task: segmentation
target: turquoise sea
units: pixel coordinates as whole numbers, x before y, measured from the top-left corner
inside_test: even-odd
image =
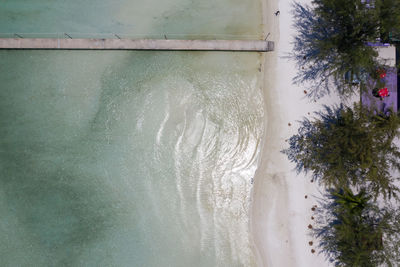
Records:
[[[83,51],[25,51],[2,50],[0,57],[0,266],[255,266],[249,230],[249,210],[253,175],[257,167],[263,128],[264,104],[262,98],[260,65],[261,59],[258,53],[194,52]],[[217,33],[238,36],[261,35],[261,3],[257,0],[240,1],[232,0],[118,0],[114,1],[96,0],[73,1],[55,0],[3,0],[0,6],[0,36],[9,33],[29,33],[38,37],[65,32],[77,35],[113,33],[129,35],[145,35],[182,34],[184,39],[195,33],[212,39]]]

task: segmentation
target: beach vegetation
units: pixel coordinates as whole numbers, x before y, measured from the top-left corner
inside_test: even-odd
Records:
[[[371,110],[359,104],[354,104],[351,108],[343,105],[331,107],[325,106],[324,110],[316,113],[313,120],[305,118],[301,121],[298,133],[289,138],[289,148],[282,151],[288,156],[290,161],[295,163],[297,172],[311,172],[314,180],[319,181],[324,187],[365,189],[377,198],[380,194],[385,198],[397,197],[399,189],[395,186],[395,182],[400,179],[392,176],[393,171],[400,170],[400,151],[395,142],[399,135],[400,118],[394,112],[384,113],[377,110]]]
[[[377,68],[385,66],[385,62],[379,59],[376,49],[369,44],[380,40],[391,42],[390,34],[399,31],[400,27],[399,15],[400,11],[400,0],[384,0],[368,1],[357,0],[353,1],[343,0],[313,0],[311,6],[294,3],[293,8],[294,24],[297,34],[294,38],[294,48],[290,56],[297,62],[298,72],[293,81],[298,84],[304,84],[309,87],[309,97],[319,98],[331,92],[331,88],[335,88],[343,98],[352,95],[359,87],[347,82],[345,77],[349,72],[352,77],[365,77],[376,72]]]
[[[380,109],[359,102],[352,105],[326,106],[312,118],[303,118],[297,133],[288,140],[289,147],[283,151],[294,164],[297,172],[310,173],[313,181],[317,181],[326,193],[311,210],[316,213],[310,218],[316,223],[308,225],[308,229],[317,240],[318,246],[327,259],[336,266],[362,267],[383,266],[397,266],[400,261],[400,209],[397,202],[400,198],[398,185],[400,169],[399,131],[400,123],[399,115],[391,109],[380,106]],[[333,89],[343,99],[364,90],[372,89],[373,96],[383,98],[385,89],[388,96],[384,78],[388,67],[385,60],[378,57],[377,43],[400,43],[400,0],[312,0],[311,5],[293,4],[294,27],[297,32],[293,42],[294,48],[289,57],[296,61],[298,72],[294,79],[294,83],[308,86],[304,92],[310,98],[317,99],[329,94]],[[375,88],[368,88],[367,84],[375,84]]]
[[[394,266],[399,262],[400,258],[399,252],[400,246],[400,234],[399,211],[394,208],[380,208],[372,200],[372,196],[363,190],[356,194],[349,189],[333,189],[328,191],[324,199],[320,203],[320,207],[317,213],[316,225],[311,232],[319,241],[319,247],[328,260],[338,266],[365,267],[381,266],[383,263],[386,266]]]
[[[379,1],[375,1],[375,8],[379,19],[376,21],[378,22],[379,36],[381,42],[388,43],[394,43],[399,41],[400,25],[400,0],[381,0]]]

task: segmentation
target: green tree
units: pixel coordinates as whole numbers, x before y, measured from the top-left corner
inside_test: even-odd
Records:
[[[400,9],[394,10],[390,6],[398,6],[399,0],[375,0],[376,7],[359,0],[350,1],[346,0],[314,0],[311,7],[295,3],[293,11],[295,20],[294,25],[297,31],[294,41],[294,52],[289,56],[295,59],[299,69],[298,74],[294,79],[294,83],[306,83],[310,88],[310,97],[319,98],[330,92],[330,88],[335,88],[344,96],[351,95],[357,87],[346,81],[345,74],[350,73],[350,78],[366,79],[369,75],[375,72],[377,67],[385,66],[385,61],[378,60],[378,52],[372,47],[367,45],[367,42],[376,42],[377,38],[383,37],[387,40],[388,32],[393,32],[399,29],[400,20],[396,20]]]
[[[400,243],[399,236],[399,214],[398,210],[390,208],[380,208],[370,199],[373,198],[362,189],[358,194],[354,194],[350,189],[330,190],[326,196],[326,200],[321,202],[322,207],[319,210],[317,216],[317,224],[312,233],[319,241],[319,247],[329,260],[337,266],[366,267],[378,266],[384,263],[390,266],[399,262],[399,247]]]
[[[313,178],[326,187],[344,188],[353,187],[357,189],[365,188],[376,197],[381,193],[386,199],[396,195],[397,187],[393,184],[398,178],[393,178],[391,174],[393,170],[400,170],[400,154],[399,149],[393,142],[395,138],[399,136],[398,130],[400,123],[399,117],[393,113],[386,115],[376,110],[369,110],[355,103],[353,107],[340,106],[331,108],[326,106],[324,111],[317,112],[313,122],[304,117],[297,134],[291,137],[289,141],[290,147],[283,151],[296,166],[297,171],[312,172]]]
[[[395,41],[394,36],[399,38],[400,28],[400,0],[381,0],[376,2],[375,8],[379,18],[378,23],[378,27],[380,35],[380,39],[384,42],[389,43]]]

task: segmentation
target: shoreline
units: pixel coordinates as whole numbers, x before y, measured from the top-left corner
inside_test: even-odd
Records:
[[[253,243],[257,266],[277,266],[271,254],[277,250],[269,243],[275,238],[269,238],[269,232],[276,230],[271,224],[273,220],[268,219],[271,217],[276,217],[276,198],[271,189],[270,183],[274,176],[269,174],[268,170],[273,163],[271,158],[275,151],[271,146],[277,143],[278,136],[273,131],[274,128],[279,133],[279,124],[274,121],[274,106],[271,102],[271,98],[277,100],[274,95],[277,86],[276,81],[277,68],[280,34],[279,16],[274,16],[274,10],[278,10],[279,0],[262,0],[262,20],[264,37],[268,36],[267,40],[273,40],[275,43],[275,50],[262,55],[262,80],[265,116],[264,119],[263,139],[261,143],[261,147],[259,165],[254,176],[254,183],[252,191],[250,219],[250,231]],[[286,261],[282,266],[289,266]],[[278,182],[279,178],[274,180]]]
[[[294,169],[294,165],[280,151],[288,146],[285,140],[297,132],[299,125],[297,121],[305,117],[312,117],[314,112],[321,109],[323,104],[334,104],[339,102],[338,96],[332,95],[321,99],[316,102],[309,100],[303,92],[308,88],[292,84],[292,79],[297,72],[295,62],[283,57],[292,51],[292,39],[295,32],[292,26],[291,1],[287,0],[262,0],[262,6],[264,33],[270,34],[267,40],[275,41],[275,51],[266,53],[262,57],[262,70],[264,105],[265,110],[263,139],[261,145],[259,164],[254,177],[254,183],[251,195],[250,222],[250,233],[257,266],[275,267],[282,266],[288,267],[295,266],[321,267],[330,266],[322,254],[318,254],[318,249],[315,245],[311,246],[307,242],[313,241],[309,234],[307,226],[313,223],[311,207],[317,203],[316,197],[321,196],[317,184],[310,182],[311,178],[302,173],[298,175]],[[312,0],[299,0],[303,4],[310,4]],[[281,11],[278,16],[273,15],[276,10]],[[316,253],[311,253],[311,249],[315,249]]]

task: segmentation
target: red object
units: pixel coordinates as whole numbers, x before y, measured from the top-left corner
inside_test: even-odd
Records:
[[[379,90],[378,93],[380,97],[387,97],[389,95],[388,88],[383,88]]]
[[[379,76],[381,79],[386,77],[386,70],[384,69],[378,69],[377,72],[379,75]]]

